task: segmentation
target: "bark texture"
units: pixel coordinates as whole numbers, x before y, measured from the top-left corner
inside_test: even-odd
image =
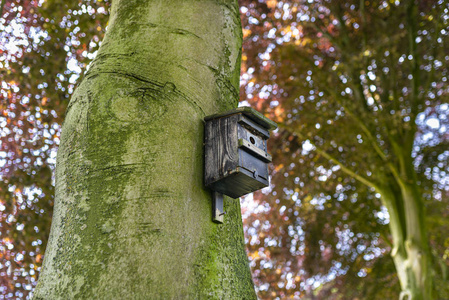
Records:
[[[107,33],[96,58],[72,97],[63,127],[56,172],[56,205],[48,248],[34,299],[256,299],[245,251],[239,200],[225,198],[225,223],[219,226],[211,221],[211,195],[203,186],[203,117],[237,106],[242,35],[237,1],[173,1],[113,0]]]

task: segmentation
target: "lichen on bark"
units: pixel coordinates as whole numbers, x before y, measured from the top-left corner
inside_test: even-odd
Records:
[[[112,3],[109,27],[99,52],[71,99],[63,127],[56,172],[56,200],[54,218],[44,263],[34,299],[256,299],[244,247],[239,200],[227,199],[225,224],[217,225],[211,221],[211,195],[203,186],[203,118],[207,115],[233,108],[237,105],[240,62],[241,32],[237,1],[141,1],[117,0]]]

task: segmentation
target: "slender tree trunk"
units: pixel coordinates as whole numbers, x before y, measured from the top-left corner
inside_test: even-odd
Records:
[[[393,248],[391,254],[394,261],[400,282],[402,291],[399,298],[406,300],[422,300],[433,299],[432,294],[432,270],[430,264],[431,257],[428,246],[428,242],[425,223],[423,201],[416,185],[410,184],[406,184],[396,189],[386,189],[382,190],[382,197],[390,215],[390,229],[393,239]]]
[[[56,170],[56,205],[48,248],[34,299],[256,299],[244,247],[242,224],[238,199],[225,198],[225,223],[219,226],[211,221],[211,195],[203,186],[203,116],[233,108],[237,105],[240,63],[241,31],[237,0],[181,1],[169,0],[159,1],[113,0],[108,31],[97,56],[71,100],[63,128]]]
[[[408,291],[404,291],[404,295],[410,296],[403,299],[421,300],[419,299],[433,299],[432,294],[432,271],[430,263],[431,259],[428,243],[427,233],[424,216],[425,216],[423,200],[416,185],[412,184],[405,184],[401,190],[405,205],[406,222],[407,234],[405,243],[406,259],[404,263],[408,276]]]

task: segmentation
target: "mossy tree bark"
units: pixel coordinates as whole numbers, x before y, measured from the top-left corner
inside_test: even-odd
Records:
[[[242,35],[237,0],[182,1],[168,0],[161,1],[113,0],[109,28],[96,58],[72,97],[63,128],[56,170],[56,205],[48,248],[34,299],[256,299],[244,246],[239,199],[225,199],[226,218],[224,224],[218,225],[211,221],[211,195],[203,186],[203,117],[237,106]]]

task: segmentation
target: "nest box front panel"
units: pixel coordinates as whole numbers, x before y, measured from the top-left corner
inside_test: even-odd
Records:
[[[267,140],[269,136],[269,132],[249,120],[242,115],[238,123],[239,153],[239,167],[253,175],[251,176],[261,184],[254,183],[259,189],[268,185],[268,163],[271,162],[271,157],[267,152]]]

